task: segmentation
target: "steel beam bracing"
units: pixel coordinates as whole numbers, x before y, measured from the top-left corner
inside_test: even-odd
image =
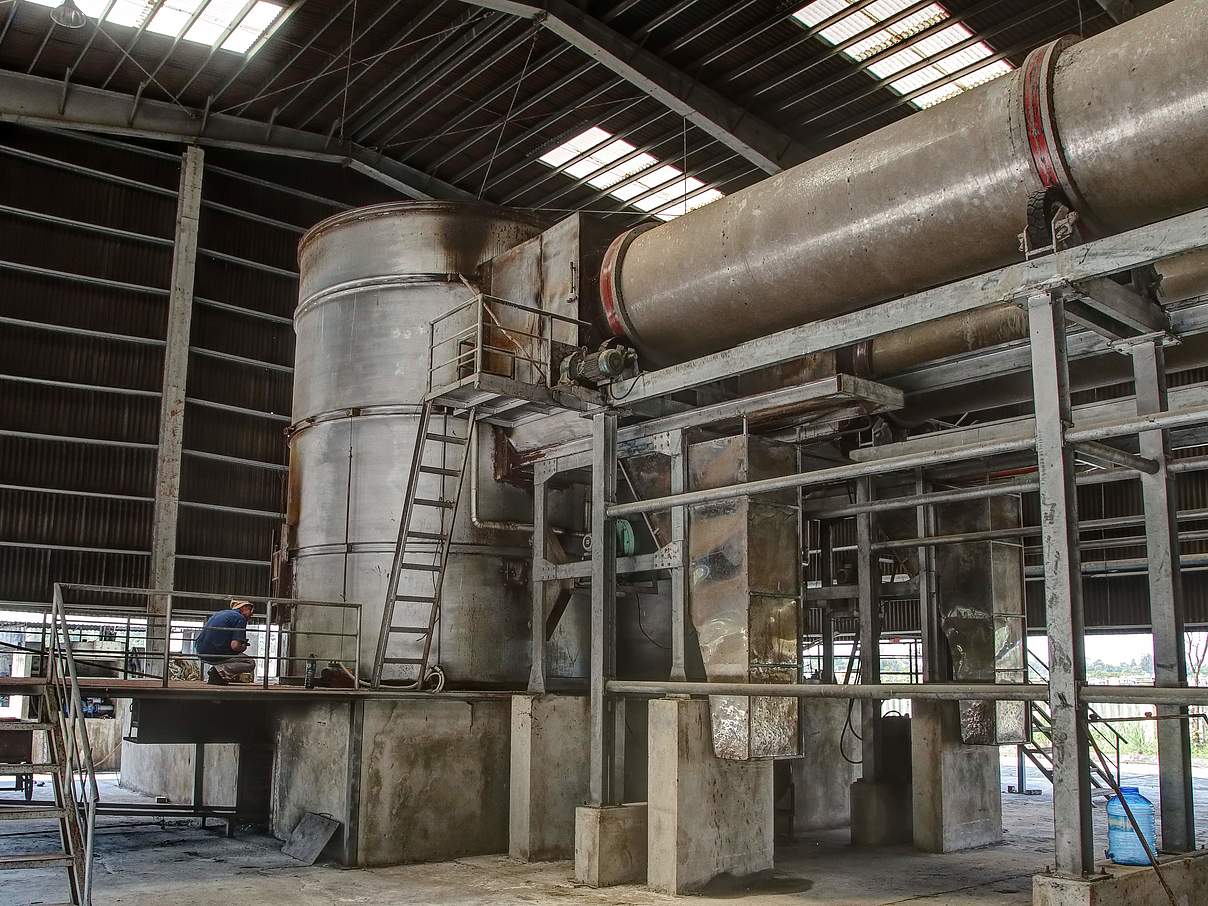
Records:
[[[64,101],[61,81],[0,70],[0,121],[68,129],[77,129],[226,148],[342,164],[413,199],[475,200],[473,194],[349,141],[331,140],[326,136],[225,114],[212,114],[205,119],[175,104],[143,99],[131,115],[131,98],[121,93],[74,85]]]
[[[764,122],[734,102],[668,64],[657,56],[565,0],[546,0],[539,4],[498,0],[466,0],[472,4],[534,20],[688,120],[768,173],[776,173],[808,156],[810,152],[793,138]]]

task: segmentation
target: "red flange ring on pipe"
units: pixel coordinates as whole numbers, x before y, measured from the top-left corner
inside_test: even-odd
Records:
[[[632,241],[640,234],[652,228],[655,224],[642,224],[618,235],[610,244],[603,257],[600,271],[599,288],[603,311],[610,330],[615,337],[624,338],[636,343],[637,338],[624,312],[624,306],[618,282],[619,274],[624,255]]]
[[[1023,95],[1024,123],[1034,170],[1043,187],[1059,189],[1074,209],[1085,219],[1088,215],[1085,203],[1077,189],[1064,157],[1054,117],[1053,104],[1053,76],[1058,58],[1064,50],[1080,40],[1073,36],[1065,36],[1033,50],[1023,64]]]

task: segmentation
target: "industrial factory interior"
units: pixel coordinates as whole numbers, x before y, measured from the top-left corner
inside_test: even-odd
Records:
[[[1208,906],[1208,0],[0,0],[0,906],[336,906],[656,906],[673,902],[762,906]]]

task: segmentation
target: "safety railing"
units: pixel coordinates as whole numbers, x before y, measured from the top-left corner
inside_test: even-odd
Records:
[[[1103,748],[1114,754],[1114,775],[1110,778],[1102,775],[1106,785],[1110,786],[1110,780],[1118,781],[1121,770],[1122,747],[1126,740],[1124,736],[1109,722],[1088,705],[1087,712],[1088,732],[1097,737]],[[1051,714],[1047,702],[1035,701],[1030,703],[1030,714],[1033,733],[1039,733],[1047,737],[1051,736]],[[1027,649],[1028,670],[1042,683],[1049,682],[1049,667],[1035,652]],[[1039,769],[1047,774],[1049,770],[1036,762],[1037,750],[1041,748],[1030,739],[1021,748]],[[1092,760],[1091,770],[1093,775],[1103,773]]]
[[[582,320],[480,293],[431,322],[428,368],[429,386],[433,395],[466,383],[481,375],[490,375],[523,384],[551,387],[559,381],[556,369],[561,349],[572,350],[578,343],[578,328],[590,326]]]
[[[250,603],[254,611],[245,630],[249,648],[240,656],[252,659],[256,666],[254,684],[263,688],[300,680],[312,655],[320,666],[338,665],[349,688],[360,686],[361,604],[354,602],[145,589],[75,584],[56,584],[56,601],[62,616],[51,620],[52,630],[68,633],[74,644],[75,662],[82,676],[151,681],[166,687],[203,681],[215,659],[195,652],[192,644],[214,612],[236,599]],[[202,609],[207,601],[217,602],[217,607]],[[110,604],[112,596],[125,600]]]
[[[93,880],[94,837],[97,809],[100,798],[67,615],[60,586],[55,584],[50,623],[50,655],[46,669],[49,695],[45,701],[49,719],[58,721],[64,751],[53,753],[62,777],[65,815],[70,840],[66,842],[74,859],[80,904],[90,906]]]

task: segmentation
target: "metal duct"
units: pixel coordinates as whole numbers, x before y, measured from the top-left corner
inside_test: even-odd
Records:
[[[1035,51],[1020,71],[932,107],[668,223],[622,234],[609,250],[601,275],[602,303],[613,331],[637,344],[648,363],[662,367],[796,325],[834,316],[1010,263],[1020,257],[1018,242],[1030,197],[1047,186],[1061,188],[1092,230],[1110,234],[1208,205],[1208,170],[1196,150],[1208,145],[1208,6],[1200,0],[1179,0],[1073,46],[1065,39]]]

